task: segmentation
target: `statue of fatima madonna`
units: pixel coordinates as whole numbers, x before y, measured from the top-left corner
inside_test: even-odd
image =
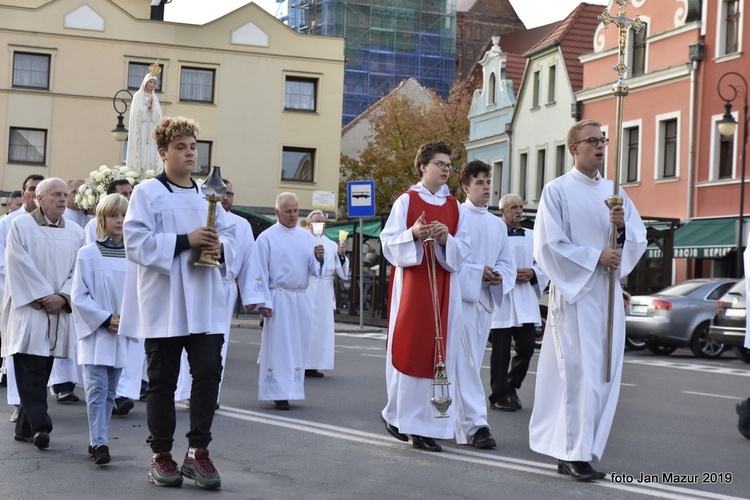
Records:
[[[161,106],[154,90],[157,83],[157,79],[161,69],[157,61],[149,67],[149,73],[145,75],[138,91],[134,94],[131,105],[128,129],[128,140],[126,160],[126,166],[142,175],[148,170],[153,170],[157,175],[163,168],[163,164],[158,152],[153,133],[155,127],[162,117]]]

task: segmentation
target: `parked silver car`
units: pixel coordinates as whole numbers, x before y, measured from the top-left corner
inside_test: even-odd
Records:
[[[541,348],[547,318],[548,310],[549,287],[547,287],[539,300],[539,304],[541,317],[541,325],[536,327],[535,336],[536,347]],[[646,342],[642,339],[631,339],[626,337],[625,342],[625,347],[630,350],[642,350],[646,348]],[[631,296],[627,291],[623,290],[622,289],[623,301],[626,312]]]
[[[710,340],[708,335],[709,325],[717,310],[717,300],[739,280],[726,278],[705,278],[688,280],[664,289],[652,295],[644,296],[632,296],[626,311],[626,334],[629,338],[646,340],[648,350],[655,354],[665,355],[670,354],[680,347],[689,347],[695,356],[712,358],[721,356],[724,350],[724,345]]]

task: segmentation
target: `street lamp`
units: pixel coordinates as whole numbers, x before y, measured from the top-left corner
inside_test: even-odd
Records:
[[[124,142],[128,137],[128,131],[125,127],[123,121],[123,114],[129,109],[129,102],[124,96],[117,98],[122,93],[127,94],[131,102],[133,97],[130,91],[121,88],[113,97],[112,101],[114,109],[118,114],[116,127],[112,131],[114,138],[119,142]]]
[[[741,277],[743,257],[741,250],[743,241],[744,203],[746,160],[746,149],[748,138],[748,84],[744,77],[736,72],[728,72],[721,76],[717,86],[717,90],[720,98],[725,101],[725,114],[717,123],[720,134],[726,137],[732,136],[737,129],[738,124],[731,115],[732,102],[740,96],[744,102],[742,121],[743,125],[743,132],[741,162],[740,202],[738,221],[737,248],[737,276]],[[734,78],[735,84],[728,80],[722,92],[722,84],[727,77]]]

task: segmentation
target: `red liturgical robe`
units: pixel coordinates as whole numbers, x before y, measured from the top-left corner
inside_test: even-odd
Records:
[[[428,274],[427,260],[431,254],[426,251],[420,265],[403,268],[403,286],[400,304],[393,333],[392,359],[393,365],[398,371],[410,376],[422,378],[433,378],[435,373],[435,337],[434,312]],[[451,235],[455,236],[459,218],[459,211],[456,199],[450,195],[443,206],[432,205],[423,201],[417,192],[409,190],[409,205],[406,224],[410,228],[424,211],[427,223],[437,220],[446,225]],[[450,293],[450,274],[436,262],[435,264],[438,295],[440,305],[442,334],[442,352],[445,353],[445,340],[448,334],[447,328]]]

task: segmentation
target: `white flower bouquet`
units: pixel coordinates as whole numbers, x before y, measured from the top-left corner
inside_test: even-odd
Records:
[[[111,183],[118,180],[126,179],[133,187],[142,181],[155,177],[155,172],[152,170],[147,170],[144,175],[140,175],[135,171],[125,166],[119,166],[109,167],[103,164],[99,169],[91,172],[89,176],[79,188],[75,198],[76,205],[82,210],[86,212],[94,212],[100,199],[105,196],[108,188]]]

